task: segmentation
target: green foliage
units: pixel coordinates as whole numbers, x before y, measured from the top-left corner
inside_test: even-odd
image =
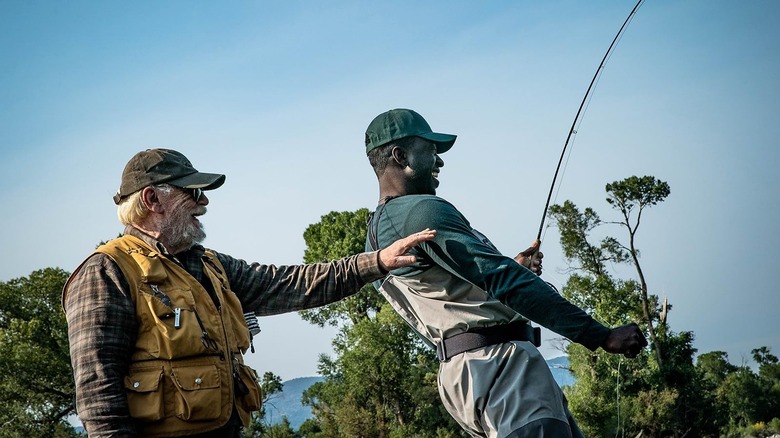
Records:
[[[318,370],[325,380],[317,383],[304,392],[303,402],[311,407],[316,418],[302,424],[299,434],[306,437],[449,437],[462,436],[459,427],[444,410],[438,397],[436,378],[438,364],[435,355],[392,309],[382,296],[372,286],[368,285],[357,295],[322,308],[300,313],[305,320],[318,325],[330,324],[339,327],[339,333],[333,341],[335,357],[321,356]],[[363,252],[369,211],[362,209],[355,212],[332,212],[322,218],[321,222],[310,226],[304,234],[308,247],[304,258],[305,262],[324,261]]]
[[[322,217],[320,222],[311,225],[304,231],[304,238],[307,244],[307,248],[304,254],[304,263],[324,262],[359,253],[364,252],[368,217],[369,213],[367,209],[363,208],[353,212],[332,212]],[[299,312],[302,318],[310,323],[322,326],[326,325],[337,326],[348,322],[353,324],[376,313],[385,303],[384,298],[371,285],[365,285],[360,292],[344,300],[318,308]]]
[[[308,419],[302,423],[297,432],[298,435],[302,438],[316,438],[322,437],[326,436],[322,434],[322,430],[317,419]]]
[[[266,410],[265,408],[268,403],[272,403],[274,398],[283,391],[283,384],[281,378],[271,372],[265,372],[259,383],[262,393],[262,405],[260,410],[252,413],[250,424],[241,431],[244,438],[257,438],[269,436],[270,431],[275,426],[270,426],[265,423]],[[284,417],[283,422],[288,421]],[[275,433],[281,433],[278,429]],[[284,436],[282,435],[273,435],[274,436]],[[287,425],[289,429],[289,421]]]
[[[780,394],[776,391],[780,381],[767,366],[774,364],[775,359],[768,347],[762,347],[753,350],[753,356],[759,366],[758,375],[748,366],[735,366],[729,363],[727,353],[719,351],[702,354],[697,359],[696,368],[697,376],[704,390],[707,411],[710,416],[703,419],[713,425],[715,432],[709,436],[737,437],[755,436],[760,437],[780,434]]]
[[[639,228],[644,208],[651,206],[663,201],[671,193],[668,184],[651,176],[638,177],[632,176],[623,180],[614,182],[606,185],[607,197],[607,202],[621,214],[621,220],[616,222],[628,231],[628,242],[625,246],[613,238],[613,243],[626,251],[636,271],[640,287],[640,295],[642,299],[643,318],[657,361],[660,368],[664,369],[664,351],[660,342],[658,342],[655,325],[655,319],[657,315],[652,306],[651,302],[653,298],[648,294],[648,285],[639,262],[640,251],[637,247],[635,238]],[[665,316],[659,322],[665,324]]]
[[[678,432],[670,434],[673,430],[670,426],[675,424],[675,418],[678,414],[677,403],[679,396],[679,390],[672,388],[653,388],[637,392],[634,396],[626,398],[627,430],[642,430],[650,436],[678,436],[683,434]]]
[[[662,202],[669,193],[669,185],[652,177],[631,177],[606,185],[608,203],[620,212],[620,220],[605,223],[591,207],[581,211],[570,201],[550,207],[550,214],[559,229],[564,256],[569,260],[573,272],[563,289],[564,296],[590,313],[597,319],[612,326],[638,322],[652,340],[651,349],[643,351],[636,359],[628,360],[601,351],[591,352],[579,346],[569,345],[568,350],[571,369],[577,380],[573,387],[567,389],[571,409],[586,434],[593,436],[635,435],[641,431],[652,436],[681,435],[701,418],[701,393],[693,364],[693,334],[688,332],[674,333],[659,319],[662,311],[657,295],[647,293],[648,285],[639,264],[639,250],[634,243],[643,208]],[[591,235],[597,228],[608,224],[619,224],[628,231],[627,244],[612,236],[603,237],[598,243],[591,243]],[[637,278],[621,279],[613,277],[606,267],[610,264],[630,263],[636,270]],[[667,361],[661,362],[661,350],[673,356]]]
[[[729,363],[727,353],[722,351],[713,351],[698,356],[696,365],[697,371],[709,388],[717,388],[725,379],[728,375],[737,370],[737,367]]]
[[[294,432],[287,418],[284,417],[281,423],[270,426],[262,437],[266,438],[298,438],[299,435]]]
[[[630,431],[636,429],[636,425],[631,421],[633,404],[632,395],[648,389],[648,383],[654,375],[650,352],[644,350],[636,359],[628,360],[620,356],[607,354],[602,351],[592,352],[580,345],[570,344],[568,349],[570,369],[577,379],[574,385],[563,389],[569,401],[569,406],[586,436],[615,436],[616,430]],[[633,436],[626,432],[626,436]]]
[[[670,193],[670,187],[666,182],[658,180],[654,177],[650,176],[646,176],[640,177],[632,176],[621,181],[617,181],[606,185],[606,190],[609,194],[607,202],[611,205],[627,215],[635,208],[643,209],[644,207],[655,205],[664,200]]]
[[[641,307],[638,283],[632,280],[617,280],[606,274],[596,276],[575,274],[570,276],[562,291],[563,295],[570,301],[592,315],[599,320],[611,325],[619,325],[641,320]]]
[[[780,434],[780,418],[774,418],[768,422],[760,421],[750,425],[740,426],[733,425],[726,429],[721,436],[727,438],[743,438],[747,437],[754,438],[774,437]]]
[[[49,436],[63,437],[78,436],[67,421],[67,417],[75,412],[75,392],[70,362],[66,320],[60,304],[61,291],[68,277],[68,273],[58,268],[46,268],[32,273],[27,277],[18,278],[0,284],[0,375],[4,376],[0,382],[0,422],[4,436]]]
[[[758,377],[747,367],[740,367],[734,372],[728,375],[718,389],[719,397],[725,401],[728,407],[730,423],[740,425],[748,425],[757,419],[759,406],[758,405],[761,401],[761,386]]]
[[[436,375],[438,363],[432,350],[422,344],[390,307],[386,304],[374,318],[368,318],[358,321],[355,325],[342,328],[334,342],[335,358],[322,357],[319,372],[325,377],[325,381],[317,383],[304,393],[304,403],[310,405],[318,420],[323,436],[408,436],[442,428],[454,431],[458,430],[441,406],[436,387]]]
[[[599,351],[591,352],[579,345],[568,345],[570,368],[576,378],[575,386],[565,388],[570,407],[587,436],[649,436],[653,437],[680,436],[720,437],[765,436],[772,428],[772,419],[780,416],[780,361],[765,347],[752,350],[753,357],[760,367],[758,375],[747,367],[737,367],[729,363],[726,353],[719,351],[702,354],[694,366],[693,332],[673,332],[666,323],[665,313],[671,310],[671,304],[660,305],[658,297],[648,292],[649,286],[640,266],[636,235],[644,208],[661,203],[670,193],[668,184],[649,176],[633,177],[607,184],[607,202],[621,215],[618,221],[604,222],[590,207],[581,212],[571,201],[550,207],[550,214],[559,228],[564,255],[570,262],[573,273],[563,288],[564,296],[590,313],[597,319],[613,326],[637,321],[651,339],[651,349],[643,351],[636,359],[628,360]],[[608,236],[596,244],[590,242],[591,235],[599,226],[616,223],[627,231],[624,241]],[[638,276],[634,279],[615,279],[607,269],[608,263],[631,263]]]
[[[558,226],[563,253],[568,261],[580,264],[573,269],[591,273],[596,276],[605,274],[605,262],[623,263],[629,259],[625,250],[611,237],[606,238],[598,245],[591,244],[588,240],[590,232],[602,224],[601,220],[594,210],[587,208],[581,213],[572,201],[565,201],[563,205],[551,205],[548,213]]]

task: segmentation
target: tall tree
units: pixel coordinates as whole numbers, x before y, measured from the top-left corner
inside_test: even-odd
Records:
[[[651,341],[654,345],[654,349],[659,366],[663,367],[663,359],[662,348],[658,341],[654,325],[655,316],[651,308],[646,279],[639,260],[639,251],[636,246],[636,234],[639,228],[643,211],[647,207],[655,205],[665,199],[671,192],[668,184],[651,176],[640,177],[632,176],[626,179],[607,184],[606,189],[608,194],[607,201],[611,206],[620,212],[622,218],[617,223],[626,228],[628,232],[628,246],[619,245],[631,258],[640,283],[643,315]]]
[[[335,357],[324,356],[320,358],[319,371],[326,379],[314,385],[304,393],[304,402],[312,407],[318,424],[306,423],[307,437],[404,437],[408,436],[433,437],[461,436],[460,430],[440,403],[436,386],[437,361],[435,355],[392,309],[372,285],[366,285],[358,294],[345,300],[317,309],[301,312],[303,319],[321,326],[327,324],[339,327],[339,333],[333,342]],[[364,251],[368,210],[361,209],[354,212],[332,212],[322,217],[321,221],[308,227],[304,235],[307,245],[304,261],[308,263],[331,260]]]
[[[60,304],[61,291],[69,274],[59,268],[46,268],[32,273],[28,276],[0,283],[0,376],[0,428],[4,436],[40,436],[63,437],[77,436],[76,430],[67,422],[67,417],[75,412],[75,392],[69,355],[66,320]]]
[[[663,201],[670,193],[668,184],[651,176],[639,177],[633,176],[606,185],[607,203],[620,213],[617,220],[604,222],[591,207],[581,211],[570,201],[550,207],[550,214],[558,228],[564,256],[569,261],[571,275],[562,290],[565,297],[610,326],[636,322],[649,334],[653,354],[643,352],[637,359],[629,361],[600,351],[592,352],[573,344],[567,347],[572,371],[576,377],[576,383],[568,392],[572,409],[589,435],[598,436],[614,435],[619,432],[636,435],[640,430],[651,436],[681,436],[687,433],[701,434],[701,429],[693,430],[702,416],[701,391],[693,363],[693,334],[689,332],[673,333],[666,323],[666,314],[672,307],[649,292],[648,281],[641,266],[637,235],[644,210]],[[608,236],[593,243],[592,236],[597,228],[615,223],[627,231],[625,239]],[[608,266],[629,263],[637,274],[636,278],[618,279],[609,271]]]

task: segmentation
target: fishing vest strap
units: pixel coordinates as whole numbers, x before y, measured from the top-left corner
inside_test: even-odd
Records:
[[[445,361],[455,356],[464,352],[497,344],[513,341],[526,341],[531,342],[537,347],[541,346],[541,329],[538,327],[534,327],[523,321],[518,321],[512,323],[473,329],[467,332],[461,333],[445,339],[437,344],[437,356],[440,361]]]

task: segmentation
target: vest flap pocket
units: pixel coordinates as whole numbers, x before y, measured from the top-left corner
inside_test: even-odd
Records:
[[[171,377],[177,389],[174,399],[175,416],[186,421],[205,421],[220,418],[223,404],[221,383],[218,368],[214,365],[191,366],[173,367]]]
[[[220,375],[215,365],[202,365],[200,366],[178,367],[172,369],[172,377],[178,387],[183,390],[192,391],[204,389],[216,388],[220,388]]]
[[[164,412],[163,394],[161,381],[163,376],[163,369],[161,367],[154,369],[131,370],[131,374],[125,377],[124,385],[126,389],[130,415],[134,418],[141,421],[150,422],[157,421],[163,418]]]
[[[132,252],[131,255],[134,260],[138,265],[141,270],[141,281],[145,283],[161,283],[167,276],[166,270],[162,262],[156,253],[152,253],[148,255],[136,252]]]
[[[162,368],[159,369],[136,371],[132,374],[125,377],[125,388],[130,391],[141,393],[146,392],[153,392],[158,390],[163,374]]]

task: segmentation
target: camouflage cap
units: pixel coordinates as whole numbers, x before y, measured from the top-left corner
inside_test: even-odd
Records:
[[[211,190],[219,187],[225,182],[225,175],[199,172],[195,169],[187,158],[179,152],[167,149],[148,149],[133,156],[127,164],[124,169],[119,190],[113,197],[115,204],[119,204],[122,199],[150,185],[166,183],[180,188],[200,188],[204,190]]]

